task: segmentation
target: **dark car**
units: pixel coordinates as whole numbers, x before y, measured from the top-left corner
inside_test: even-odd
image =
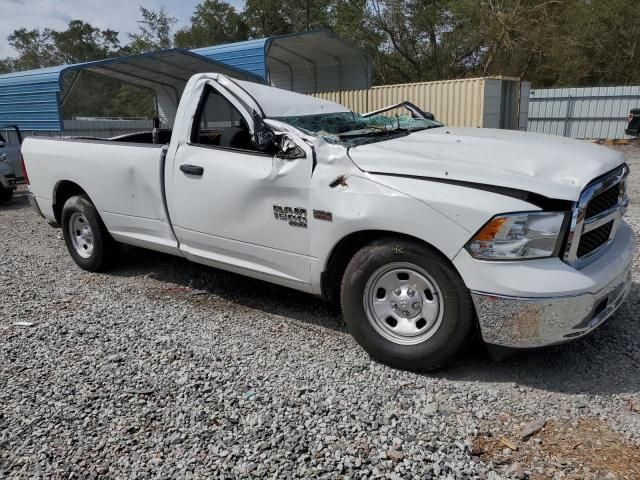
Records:
[[[635,109],[631,109],[628,118],[628,122],[627,127],[625,130],[625,135],[635,136],[639,136],[640,128],[640,107]]]
[[[20,151],[22,140],[22,135],[18,127],[14,125],[0,125],[0,203],[5,203],[11,200],[14,191],[17,185],[24,182],[22,168],[20,164]]]

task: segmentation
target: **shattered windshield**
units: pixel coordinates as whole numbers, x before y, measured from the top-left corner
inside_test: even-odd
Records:
[[[443,127],[442,123],[433,120],[414,118],[410,115],[378,115],[366,116],[353,112],[339,112],[326,114],[301,116],[281,117],[277,119],[290,125],[308,134],[323,137],[326,141],[343,145],[347,147],[353,147],[369,143],[378,142],[406,135],[416,131],[432,128]]]

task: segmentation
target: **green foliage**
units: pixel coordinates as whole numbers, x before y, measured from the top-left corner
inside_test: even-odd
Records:
[[[204,0],[196,8],[191,18],[191,25],[178,30],[175,35],[175,45],[184,48],[194,48],[224,43],[229,43],[248,39],[249,29],[243,17],[229,3],[218,0]]]
[[[14,31],[8,38],[9,43],[18,54],[16,58],[5,60],[11,70],[25,70],[65,64],[70,64],[105,58],[115,55],[120,51],[120,44],[117,31],[107,30],[102,31],[81,20],[72,20],[65,31],[58,31],[50,29],[38,30],[27,30],[23,28]]]
[[[140,12],[142,19],[138,21],[140,32],[135,34],[130,34],[131,43],[125,49],[131,53],[141,53],[166,49],[173,47],[172,29],[177,20],[175,18],[168,15],[163,7],[158,11],[153,11],[140,5]]]
[[[286,16],[279,0],[247,0],[244,12],[244,17],[251,30],[251,37],[258,38],[268,36],[287,34],[293,32],[293,27]]]
[[[18,54],[17,58],[11,58],[4,60],[12,71],[21,70],[25,70],[55,65],[53,62],[53,56],[50,51],[51,45],[51,30],[47,29],[40,31],[36,29],[32,30],[28,30],[25,28],[21,28],[14,31],[7,39],[9,43]]]
[[[67,30],[61,31],[49,30],[50,40],[48,50],[54,64],[67,64],[83,62],[98,59],[106,58],[118,52],[120,45],[118,37],[118,32],[111,30],[100,30],[83,21],[77,20],[72,20],[68,25]]]
[[[127,45],[121,46],[117,31],[99,29],[81,20],[72,20],[65,30],[18,28],[6,39],[16,52],[16,57],[0,59],[0,73],[94,60],[179,46],[192,48],[276,35],[327,28],[366,51],[374,63],[375,83],[382,84],[493,75],[516,76],[532,81],[534,87],[640,84],[640,12],[636,0],[246,0],[241,11],[225,0],[202,0],[192,14],[189,24],[174,32],[176,20],[162,8],[156,11],[140,7],[139,31],[131,34]],[[66,116],[152,116],[154,97],[147,91],[109,79],[87,76],[79,80],[64,107]]]

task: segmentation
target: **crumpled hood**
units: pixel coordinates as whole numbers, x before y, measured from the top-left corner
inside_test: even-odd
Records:
[[[416,132],[404,137],[355,147],[349,150],[349,155],[358,167],[366,172],[419,176],[513,188],[539,194],[549,198],[576,201],[585,186],[593,179],[615,168],[624,162],[623,154],[614,150],[596,145],[590,142],[540,134],[504,130],[443,127]]]

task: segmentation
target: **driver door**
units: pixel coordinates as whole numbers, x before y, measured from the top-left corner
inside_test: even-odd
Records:
[[[253,147],[249,126],[253,127],[250,112],[243,111],[232,96],[217,84],[209,84],[205,88],[193,122],[189,141],[178,148],[173,161],[169,207],[171,219],[182,252],[193,260],[288,285],[310,283],[310,244],[306,215],[309,210],[309,192],[312,164],[310,150],[306,145],[300,145],[307,153],[306,158],[284,160],[275,156],[276,150],[262,152]]]

